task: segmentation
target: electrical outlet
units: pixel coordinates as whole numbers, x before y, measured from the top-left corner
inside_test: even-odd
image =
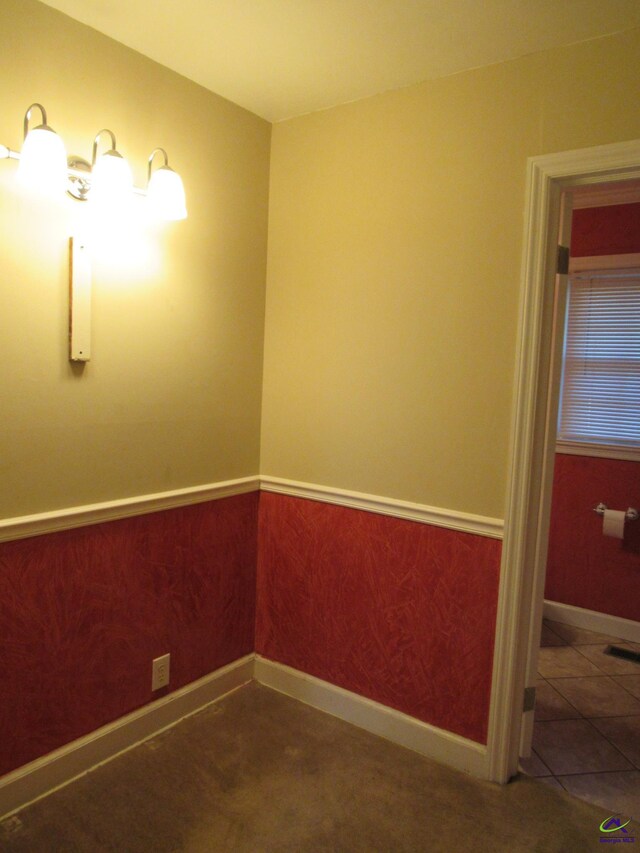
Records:
[[[170,654],[166,654],[153,660],[152,665],[152,691],[155,691],[169,684],[170,674]]]

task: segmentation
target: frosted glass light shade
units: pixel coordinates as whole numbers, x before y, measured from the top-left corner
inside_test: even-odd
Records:
[[[133,187],[133,180],[130,168],[126,160],[116,151],[112,150],[99,157],[92,170],[90,197],[93,203],[106,204],[116,204],[126,202],[131,194]]]
[[[44,124],[29,131],[23,143],[18,170],[18,177],[21,183],[31,189],[47,194],[51,193],[64,192],[67,180],[67,159],[64,145],[60,137],[50,128]]]
[[[155,216],[167,220],[178,220],[187,218],[185,193],[183,183],[179,175],[168,166],[163,166],[152,172],[147,191],[147,199]]]

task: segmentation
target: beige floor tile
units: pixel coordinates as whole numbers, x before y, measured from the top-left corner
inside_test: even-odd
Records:
[[[640,822],[636,817],[640,812],[640,771],[632,771],[601,774],[592,774],[568,776],[561,776],[560,781],[565,789],[575,796],[605,808],[612,813],[634,818],[634,826],[636,833],[640,834]]]
[[[540,649],[538,661],[538,671],[545,678],[570,677],[597,675],[601,673],[597,666],[589,660],[576,649],[569,646],[562,647],[549,647]]]
[[[533,736],[533,747],[538,755],[556,776],[568,774],[580,774],[633,769],[629,761],[586,720],[563,720],[536,723]]]
[[[541,647],[560,646],[568,645],[567,641],[560,637],[556,632],[552,630],[548,623],[543,621],[541,633],[541,641],[540,643]]]
[[[541,679],[536,686],[536,694],[535,717],[535,721],[544,721],[566,719],[576,719],[582,716],[580,712],[574,707],[556,690],[552,684]],[[573,679],[565,679],[570,682]]]
[[[624,642],[619,638],[612,635],[598,633],[562,623],[556,622],[548,620],[547,625],[555,634],[564,639],[571,645],[614,643]]]
[[[581,715],[588,718],[597,717],[619,717],[640,714],[640,701],[623,689],[611,678],[607,676],[564,678],[550,680],[550,685],[558,691],[560,695],[579,711]]]
[[[636,768],[640,768],[640,715],[635,716],[593,719],[593,725],[610,741],[634,764]]]
[[[579,646],[575,650],[608,674],[640,674],[640,664],[634,662],[604,654],[608,644],[596,645]],[[630,648],[629,644],[617,643],[621,648]]]
[[[537,777],[551,776],[551,770],[547,767],[533,749],[530,758],[525,758],[521,757],[519,760],[520,768],[526,775]]]
[[[634,696],[640,699],[640,674],[636,675],[628,675],[612,676],[613,680]]]
[[[565,789],[575,796],[617,813],[640,817],[640,675],[638,664],[604,654],[604,650],[610,643],[638,651],[640,645],[622,640],[611,635],[597,633],[544,619],[538,668],[541,679],[537,684],[536,711],[532,757],[526,771],[545,785]],[[640,821],[635,832],[640,841]],[[587,661],[592,666],[585,669],[583,661]],[[547,767],[553,775],[545,775]],[[592,720],[580,718],[581,713]]]

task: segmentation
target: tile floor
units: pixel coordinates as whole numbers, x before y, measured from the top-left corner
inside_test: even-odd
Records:
[[[544,619],[542,630],[532,757],[521,761],[522,771],[552,786],[564,789],[576,796],[626,816],[640,818],[640,664],[606,655],[604,651],[609,643],[640,652],[640,645]]]

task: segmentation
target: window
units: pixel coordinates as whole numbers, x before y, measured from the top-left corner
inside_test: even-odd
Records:
[[[630,451],[633,458],[640,458],[640,270],[608,270],[574,274],[569,277],[558,438],[559,444],[582,445],[573,452],[589,451],[583,445],[598,445],[602,451],[593,455],[627,456],[624,451]]]

